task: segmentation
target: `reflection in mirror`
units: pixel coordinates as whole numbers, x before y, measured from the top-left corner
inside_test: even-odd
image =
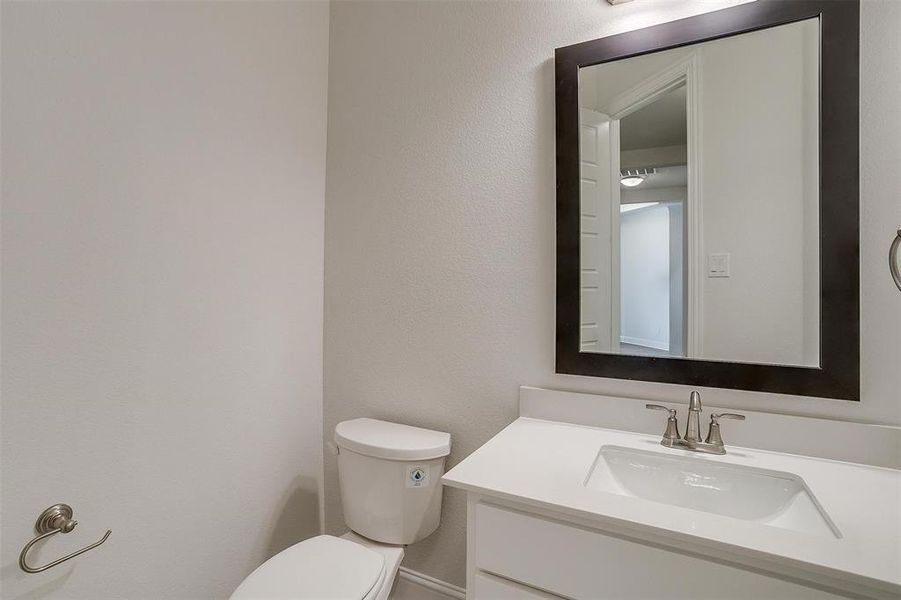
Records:
[[[581,254],[581,351],[816,367],[819,363],[819,177],[818,19],[805,21],[579,69]]]

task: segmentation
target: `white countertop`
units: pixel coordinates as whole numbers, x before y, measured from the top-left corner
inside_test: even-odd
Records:
[[[661,447],[656,436],[521,417],[443,476],[446,485],[597,523],[598,528],[631,531],[636,537],[782,574],[857,593],[886,597],[901,596],[901,471],[844,462],[729,446],[726,456],[708,455]],[[690,456],[698,459],[793,473],[801,476],[843,535],[840,539],[795,531],[588,488],[584,484],[603,445],[614,445]]]

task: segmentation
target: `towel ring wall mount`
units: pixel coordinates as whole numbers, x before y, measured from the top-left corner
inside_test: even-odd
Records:
[[[35,530],[39,535],[26,544],[19,556],[19,567],[27,573],[38,573],[44,571],[60,564],[97,547],[105,542],[111,534],[111,530],[107,530],[103,537],[98,541],[92,544],[54,561],[38,567],[32,567],[27,564],[27,554],[35,543],[59,533],[68,534],[76,527],[77,523],[73,518],[73,510],[69,505],[60,503],[45,509],[39,516],[35,524]]]
[[[901,229],[898,229],[896,236],[891,244],[889,251],[889,266],[891,274],[895,284],[901,292],[901,267],[899,267],[899,262],[901,262],[901,258],[898,254],[898,248],[901,247]]]

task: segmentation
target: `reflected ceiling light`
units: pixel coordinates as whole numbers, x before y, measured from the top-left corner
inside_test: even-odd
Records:
[[[628,188],[633,188],[639,185],[649,176],[655,175],[657,171],[656,168],[641,168],[637,169],[633,169],[623,170],[620,172],[622,185]]]
[[[647,202],[643,203],[638,203],[620,204],[620,212],[621,214],[640,209],[652,206],[658,205],[660,202]]]

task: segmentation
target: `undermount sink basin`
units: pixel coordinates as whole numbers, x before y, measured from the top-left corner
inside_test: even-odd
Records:
[[[802,478],[794,474],[725,463],[719,461],[616,446],[603,446],[584,485],[591,489],[627,496],[807,533],[841,537],[840,533],[814,497]]]

